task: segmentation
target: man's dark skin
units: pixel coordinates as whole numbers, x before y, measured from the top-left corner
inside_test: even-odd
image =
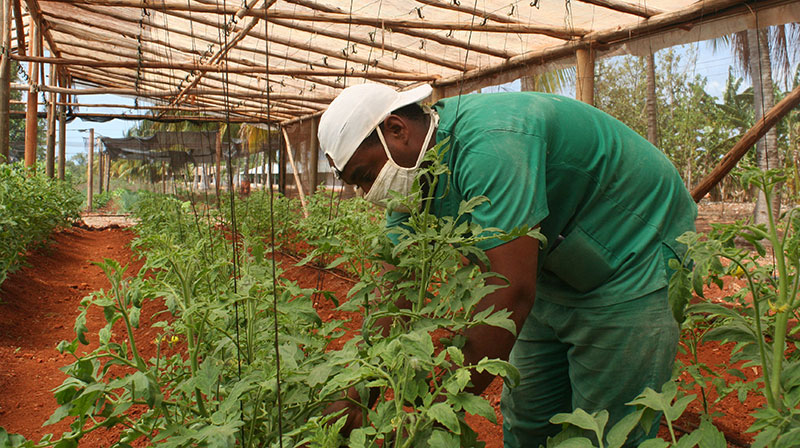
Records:
[[[508,287],[502,288],[483,298],[476,308],[480,311],[493,305],[495,310],[506,309],[510,311],[518,334],[534,304],[539,241],[529,236],[523,236],[486,251],[492,271],[508,279]],[[426,115],[423,122],[392,114],[384,119],[382,129],[385,140],[395,162],[402,167],[414,167],[429,127],[430,118]],[[487,326],[478,326],[467,330],[465,334],[467,341],[463,349],[466,364],[475,364],[485,357],[507,360],[516,337],[502,328]],[[380,142],[368,138],[358,148],[341,172],[341,179],[348,184],[355,185],[367,193],[378,174],[388,159]],[[479,373],[473,372],[471,379],[473,386],[468,390],[473,393],[480,393],[494,380],[494,375],[487,372]],[[360,412],[351,407],[343,433],[348,433],[360,424]],[[333,412],[347,406],[345,401],[333,404],[327,412]],[[489,283],[506,284],[502,279],[492,278]],[[358,396],[351,389],[349,396],[354,399]],[[428,149],[436,144],[432,140]],[[389,323],[378,321],[378,325]]]

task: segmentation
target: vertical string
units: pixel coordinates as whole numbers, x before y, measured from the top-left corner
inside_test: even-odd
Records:
[[[281,379],[281,360],[279,346],[278,303],[276,263],[275,227],[274,210],[274,191],[272,187],[273,143],[274,134],[272,131],[270,74],[269,55],[269,0],[264,0],[264,11],[265,15],[264,24],[265,46],[265,73],[267,104],[267,114],[268,132],[267,136],[268,146],[266,150],[268,154],[268,177],[264,187],[269,184],[269,209],[270,229],[271,265],[273,301],[273,318],[274,346],[276,369],[276,391],[278,442],[279,447],[283,448],[283,435]]]

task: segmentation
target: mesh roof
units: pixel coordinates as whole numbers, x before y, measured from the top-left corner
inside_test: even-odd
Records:
[[[154,161],[165,161],[179,166],[188,162],[199,163],[216,162],[216,146],[217,132],[206,131],[186,132],[173,132],[163,131],[157,132],[152,136],[144,138],[133,137],[119,138],[104,138],[100,139],[106,151],[114,158]],[[239,139],[232,142],[221,142],[222,160],[243,156],[242,143]]]
[[[558,66],[574,64],[575,49],[592,46],[600,56],[624,52],[638,54],[671,45],[715,37],[752,27],[800,20],[800,8],[795,0],[533,0],[402,0],[340,1],[282,0],[260,1],[180,0],[23,0],[24,23],[40,22],[44,31],[44,46],[71,83],[98,87],[81,92],[114,93],[149,100],[136,106],[155,105],[147,110],[164,119],[177,115],[210,116],[228,120],[285,123],[320,112],[344,86],[365,82],[379,82],[401,89],[427,81],[438,87],[437,96],[446,96],[492,84],[498,84]],[[13,30],[16,58],[23,60],[16,45],[18,33]]]

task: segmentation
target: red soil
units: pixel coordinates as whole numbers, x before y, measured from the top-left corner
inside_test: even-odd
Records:
[[[75,335],[72,328],[81,298],[93,291],[111,286],[100,268],[92,263],[109,257],[123,264],[131,263],[128,274],[137,273],[142,263],[133,257],[128,245],[133,236],[131,232],[119,229],[97,231],[70,229],[56,233],[51,247],[30,253],[28,260],[29,266],[10,276],[0,288],[0,385],[0,425],[10,433],[19,433],[34,441],[48,433],[60,434],[68,429],[66,423],[42,427],[57,406],[51,390],[61,384],[65,376],[59,369],[71,362],[68,356],[59,354],[54,347],[62,340],[72,340]],[[354,283],[344,275],[322,271],[309,266],[295,267],[295,257],[280,255],[285,277],[296,281],[303,287],[310,287],[333,291],[340,300],[345,300],[347,292]],[[715,422],[733,444],[751,441],[751,436],[742,434],[753,421],[748,414],[761,404],[752,393],[744,405],[731,396],[714,405],[712,410],[722,412],[724,416],[715,418]],[[469,421],[490,448],[502,447],[502,426],[493,424],[482,418],[470,416]],[[361,316],[356,313],[345,314],[334,310],[334,305],[322,297],[315,297],[315,305],[323,319],[339,318],[349,319],[348,328],[354,330],[360,329]],[[710,366],[727,365],[731,347],[708,343],[700,349],[701,361]],[[160,329],[150,328],[150,316],[164,308],[157,303],[149,302],[143,308],[139,341],[153,341]],[[98,432],[85,438],[80,446],[95,447],[109,446],[114,434]],[[493,383],[484,395],[494,407],[500,423],[499,403],[502,384],[499,380]],[[696,425],[699,402],[690,405],[688,415],[677,422],[682,428],[691,429]],[[90,335],[95,334],[105,323],[102,313],[98,310],[88,316],[87,323]],[[155,344],[151,342],[141,349],[147,356],[155,353]],[[340,347],[344,340],[333,342],[332,348]],[[353,337],[353,330],[344,338]]]

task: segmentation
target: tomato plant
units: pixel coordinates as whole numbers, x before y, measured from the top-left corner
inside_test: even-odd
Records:
[[[23,261],[26,251],[36,245],[45,243],[54,229],[69,224],[71,220],[77,218],[81,200],[80,194],[72,187],[71,183],[49,178],[40,170],[35,171],[27,169],[20,163],[14,164],[0,164],[0,285],[4,281],[8,274],[19,268]]]

